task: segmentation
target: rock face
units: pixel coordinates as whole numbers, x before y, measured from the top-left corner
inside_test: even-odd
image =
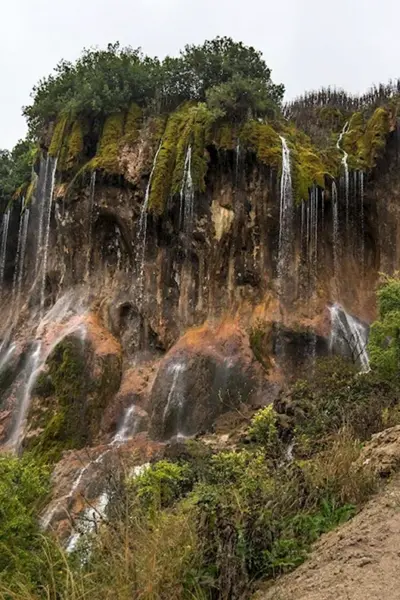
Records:
[[[259,406],[269,401],[267,384],[263,382],[263,373],[252,354],[248,338],[235,323],[224,323],[216,329],[207,325],[189,332],[170,350],[160,364],[151,395],[151,422],[150,435],[156,439],[167,439],[178,436],[191,436],[199,432],[209,430],[218,415],[224,412],[236,410],[243,403]]]
[[[243,154],[239,165],[235,151],[207,148],[209,163],[204,189],[192,196],[190,208],[183,206],[185,194],[175,194],[167,201],[162,214],[145,210],[151,184],[150,175],[156,151],[143,130],[134,145],[120,150],[121,176],[83,172],[82,180],[58,181],[55,159],[42,158],[36,192],[30,206],[26,248],[20,271],[14,252],[7,252],[2,299],[4,310],[0,356],[0,441],[14,448],[26,447],[45,453],[55,462],[65,450],[92,446],[99,449],[117,439],[119,443],[145,431],[158,442],[211,430],[220,414],[237,411],[242,404],[256,408],[274,400],[278,388],[290,378],[308,372],[316,356],[330,353],[331,316],[327,306],[336,303],[367,324],[375,317],[375,285],[381,270],[392,272],[400,263],[400,184],[395,161],[397,133],[392,131],[382,165],[359,186],[356,172],[351,192],[353,200],[347,208],[345,191],[340,188],[335,205],[334,188],[314,189],[313,204],[294,205],[290,229],[284,233],[291,246],[290,276],[277,267],[281,243],[280,182],[277,169],[264,166],[251,151]],[[18,232],[23,230],[17,205],[10,211],[10,247],[17,242]],[[182,210],[190,215],[190,228],[182,222]],[[285,295],[278,281],[286,276]]]

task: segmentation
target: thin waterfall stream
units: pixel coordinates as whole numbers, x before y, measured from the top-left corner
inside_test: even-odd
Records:
[[[145,197],[141,210],[139,222],[139,228],[137,236],[137,242],[139,253],[138,276],[138,304],[140,307],[143,301],[144,285],[144,272],[146,251],[147,231],[147,217],[149,202],[152,181],[156,166],[158,157],[162,147],[162,140],[155,155],[146,190]]]
[[[40,316],[43,316],[45,301],[45,294],[47,270],[48,252],[50,232],[50,224],[55,182],[55,178],[57,166],[57,158],[50,158],[50,176],[49,185],[46,185],[46,189],[44,199],[46,205],[44,213],[45,217],[44,241],[42,269],[41,289],[40,298]]]
[[[346,206],[346,230],[348,230],[349,224],[349,204],[350,184],[350,180],[348,162],[348,154],[342,146],[343,136],[347,133],[349,124],[350,123],[346,122],[339,136],[336,146],[338,150],[343,154],[341,163],[344,169],[345,198]]]
[[[0,252],[0,286],[3,284],[4,280],[5,267],[7,247],[8,234],[10,217],[10,208],[3,216],[2,228],[2,232]]]

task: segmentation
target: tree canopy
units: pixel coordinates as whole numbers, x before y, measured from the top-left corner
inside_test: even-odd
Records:
[[[247,110],[257,109],[257,113],[263,112],[264,106],[270,109],[271,103],[280,105],[284,91],[283,86],[272,84],[271,73],[260,52],[226,37],[218,37],[199,46],[187,45],[178,58],[166,57],[163,61],[144,55],[139,48],[121,47],[119,43],[109,44],[106,50],[85,49],[81,57],[74,63],[62,60],[57,66],[54,73],[39,82],[32,92],[33,103],[23,109],[31,132],[38,136],[45,124],[64,112],[76,116],[104,117],[112,113],[127,110],[133,102],[150,111],[163,111],[173,109],[185,100],[206,101],[209,95],[214,102],[217,91],[221,108],[224,108],[223,96],[225,89],[228,97],[226,103],[230,113],[238,100],[238,109],[241,114],[246,97],[250,98]]]

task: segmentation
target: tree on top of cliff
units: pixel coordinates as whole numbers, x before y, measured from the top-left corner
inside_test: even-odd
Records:
[[[113,113],[127,110],[131,104],[135,103],[153,112],[173,109],[186,100],[205,101],[210,90],[219,86],[219,96],[225,90],[220,87],[239,80],[246,81],[248,98],[253,97],[257,89],[258,107],[260,111],[260,93],[266,104],[280,104],[284,91],[283,85],[274,85],[271,80],[271,72],[259,52],[229,38],[217,38],[198,46],[189,46],[176,58],[167,57],[162,61],[144,55],[140,49],[124,48],[117,44],[109,44],[106,50],[85,49],[81,57],[74,63],[62,61],[56,66],[55,73],[40,81],[33,91],[33,103],[24,109],[30,131],[39,136],[45,124],[55,119],[63,112],[74,116],[104,117]],[[228,103],[232,101],[233,87],[227,89]],[[245,99],[242,85],[240,92],[240,107]]]

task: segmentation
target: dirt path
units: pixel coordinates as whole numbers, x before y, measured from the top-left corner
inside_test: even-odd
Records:
[[[400,478],[398,474],[384,491],[370,501],[366,506],[354,519],[337,530],[325,535],[316,545],[308,561],[292,573],[284,577],[273,585],[257,593],[253,600],[400,600]]]

